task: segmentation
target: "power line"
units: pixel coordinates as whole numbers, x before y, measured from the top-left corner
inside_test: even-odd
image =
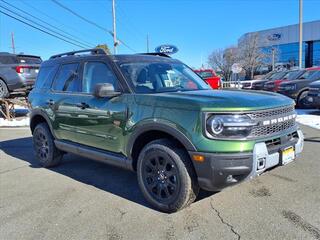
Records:
[[[28,4],[22,0],[19,0],[20,2],[29,8],[30,8],[35,11],[50,19],[64,27],[68,28],[73,31],[77,33],[82,35],[83,36],[89,37],[89,35],[87,33],[81,32],[73,26],[67,25],[63,22],[57,19],[52,16],[49,15],[40,9],[33,6],[28,3]],[[79,37],[80,40],[86,43],[94,45],[84,40]],[[73,36],[73,35],[68,33],[68,35]],[[68,32],[62,31],[66,33]]]
[[[58,36],[47,31],[33,25],[22,20],[17,18],[18,17],[13,16],[8,13],[4,12],[5,11],[0,10],[0,14],[1,13],[5,15],[22,23],[29,26],[42,32],[51,36],[59,39],[63,41],[78,47],[85,49],[83,46],[77,44],[62,38]]]
[[[56,0],[50,0],[62,8],[66,10],[79,18],[88,23],[100,29],[100,30],[104,31],[108,33],[112,36],[113,36],[113,32],[112,31],[105,28],[86,18],[77,13],[71,9],[62,4]]]
[[[35,21],[16,12],[3,6],[0,6],[2,8],[8,11],[12,14],[14,14],[20,17],[21,18],[39,26],[48,30],[60,36],[69,40],[77,43],[82,45],[83,46],[91,48],[92,46],[89,45],[79,41],[77,39],[71,38],[52,29],[48,28],[48,27],[36,22]],[[14,6],[9,4],[3,0],[0,0],[1,1],[5,3],[22,12],[25,12],[25,11],[22,10]],[[51,25],[43,21],[40,18],[40,20],[43,22],[48,25]],[[37,18],[33,16],[33,15],[26,13],[32,17]]]
[[[89,24],[90,24],[103,31],[109,34],[113,37],[114,36],[113,31],[110,30],[105,28],[90,20],[86,18],[74,11],[68,7],[67,7],[59,2],[60,1],[54,0],[50,0],[62,8],[69,12],[75,16],[76,16]],[[116,39],[126,47],[132,51],[135,52],[137,52],[133,49],[127,44],[123,41],[119,39]]]

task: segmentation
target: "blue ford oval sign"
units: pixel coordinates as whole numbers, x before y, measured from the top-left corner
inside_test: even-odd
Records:
[[[168,54],[168,55],[173,54],[178,52],[178,48],[176,46],[172,45],[161,45],[155,48],[155,52],[161,53]]]
[[[273,34],[272,34],[268,36],[268,40],[271,41],[276,41],[281,39],[282,35],[283,34],[277,33]]]

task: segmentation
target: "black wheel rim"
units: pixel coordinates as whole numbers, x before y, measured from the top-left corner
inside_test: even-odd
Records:
[[[43,162],[47,160],[49,155],[49,147],[47,138],[45,134],[40,131],[37,131],[34,137],[35,137],[34,141],[35,143],[35,147],[36,153],[39,159]]]
[[[5,88],[2,82],[0,80],[0,96],[4,95],[5,89]]]
[[[175,199],[179,191],[180,187],[180,182],[176,165],[169,155],[165,154],[158,153],[154,153],[148,154],[143,162],[142,167],[142,177],[146,188],[149,193],[153,198],[162,203],[166,203],[170,202]]]

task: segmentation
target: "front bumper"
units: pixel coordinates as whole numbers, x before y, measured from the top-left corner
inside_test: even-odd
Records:
[[[286,141],[283,138],[280,143],[276,145],[270,145],[269,141],[256,143],[254,147],[253,152],[247,153],[221,154],[219,153],[209,153],[189,152],[192,160],[192,155],[203,155],[205,160],[202,162],[193,161],[198,178],[198,182],[201,188],[210,191],[219,191],[226,187],[239,183],[244,180],[249,179],[261,174],[267,170],[274,167],[282,165],[281,151],[290,146],[294,146],[295,156],[296,157],[302,152],[303,146],[303,135],[300,129],[293,134],[292,132],[290,140]]]

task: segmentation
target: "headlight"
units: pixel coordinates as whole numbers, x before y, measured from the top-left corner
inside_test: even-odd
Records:
[[[251,131],[253,126],[258,125],[251,118],[246,115],[224,115],[212,114],[214,115],[207,114],[206,119],[206,127],[205,132],[207,137],[211,138],[222,139],[226,138],[241,139],[247,137]]]
[[[296,88],[296,84],[290,84],[281,86],[280,85],[281,89],[282,90],[286,90],[284,91],[291,90],[295,90]]]

